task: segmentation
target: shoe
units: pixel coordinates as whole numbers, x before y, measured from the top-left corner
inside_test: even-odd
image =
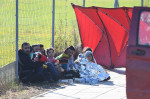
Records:
[[[103,80],[103,81],[107,81],[110,80],[111,77],[109,76],[108,78]]]

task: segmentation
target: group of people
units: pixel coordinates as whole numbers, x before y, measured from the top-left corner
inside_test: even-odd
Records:
[[[110,79],[110,77],[108,73],[101,67],[103,66],[98,65],[95,60],[91,48],[84,48],[82,53],[78,55],[78,57],[74,62],[74,58],[73,56],[75,52],[75,48],[72,46],[68,47],[63,53],[56,57],[53,56],[55,56],[55,52],[54,48],[48,48],[45,50],[44,51],[44,46],[41,44],[35,44],[31,46],[30,45],[29,43],[25,42],[23,44],[22,42],[21,48],[18,52],[19,60],[18,59],[19,64],[18,62],[19,69],[18,67],[19,80],[24,83],[31,83],[44,81],[53,82],[60,80],[58,79],[76,78],[80,78],[85,79],[86,82],[92,81],[105,81]]]

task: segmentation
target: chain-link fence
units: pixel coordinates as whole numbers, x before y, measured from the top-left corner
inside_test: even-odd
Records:
[[[0,53],[0,67],[1,67],[13,61],[15,61],[15,46],[16,38],[15,40],[16,33],[15,29],[16,25],[14,24],[16,24],[16,20],[14,19],[16,19],[15,14],[16,9],[15,4],[15,0],[7,0],[7,2],[4,0],[0,0],[0,50],[1,48]]]
[[[143,0],[143,6],[146,7],[150,7],[150,0]]]
[[[55,12],[54,39],[54,46],[56,50],[57,51],[62,52],[66,47],[70,45],[74,45],[74,46],[80,43],[80,39],[79,34],[78,27],[75,14],[73,9],[71,5],[71,3],[82,6],[85,5],[85,7],[94,6],[113,8],[116,0],[18,0],[18,18],[17,16],[18,22],[18,47],[21,48],[21,44],[26,41],[27,43],[28,41],[31,45],[34,44],[44,44],[44,47],[47,48],[52,46],[52,29],[53,1],[55,1]],[[4,66],[9,63],[14,62],[16,59],[16,54],[15,50],[16,46],[16,0],[0,0],[0,53],[0,67]],[[120,7],[125,6],[131,7],[136,6],[141,6],[141,0],[118,0],[119,5]],[[149,0],[144,0],[147,1]]]
[[[10,62],[12,62],[15,61],[15,50],[16,46],[15,48],[16,36],[15,38],[16,34],[16,15],[15,17],[16,11],[15,0],[0,0],[0,67],[5,66],[3,65],[9,64],[9,65],[6,66],[2,68],[0,68],[0,84],[5,82],[9,82],[13,80],[14,80],[15,76],[15,64]],[[8,63],[12,63],[10,64]]]

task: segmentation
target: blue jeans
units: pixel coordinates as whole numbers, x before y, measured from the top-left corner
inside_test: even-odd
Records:
[[[26,82],[24,83],[29,82],[34,83],[44,81],[51,81],[49,82],[54,81],[58,81],[59,79],[59,74],[57,70],[53,64],[48,62],[44,64],[48,66],[46,67],[48,68],[44,69],[43,66],[36,68],[34,72],[31,71],[23,74],[23,76],[20,80],[23,82]]]
[[[47,65],[47,72],[50,73],[52,80],[57,81],[59,80],[59,73],[56,68],[52,63],[48,62],[46,62],[45,65]]]

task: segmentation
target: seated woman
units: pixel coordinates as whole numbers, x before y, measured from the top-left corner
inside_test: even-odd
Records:
[[[85,80],[86,82],[91,83],[96,83],[100,81],[105,81],[110,79],[110,77],[108,73],[99,65],[98,64],[93,62],[94,60],[93,53],[90,51],[86,51],[84,58],[85,57],[84,59],[83,57],[81,61],[80,59],[80,66],[78,68],[81,78]]]
[[[80,66],[80,61],[81,63],[82,59],[85,59],[85,55],[86,51],[91,51],[92,53],[92,49],[88,47],[84,47],[82,51],[82,53],[80,53],[74,63],[75,70],[76,68],[78,70]],[[94,57],[93,58],[93,62],[96,63],[97,63]]]

